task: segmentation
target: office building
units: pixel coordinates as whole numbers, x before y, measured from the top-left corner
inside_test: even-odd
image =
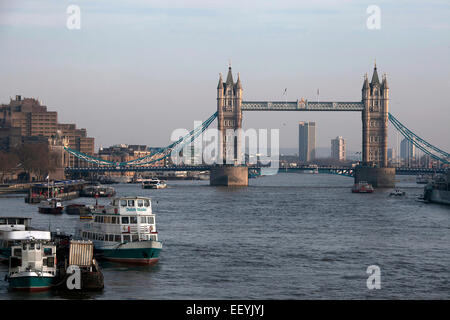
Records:
[[[341,161],[345,161],[346,159],[346,144],[344,139],[340,136],[339,136],[334,139],[331,140],[331,158]]]
[[[316,126],[315,122],[299,122],[299,162],[310,162],[315,160],[315,151],[316,145],[315,147],[316,141],[315,137],[316,131]]]

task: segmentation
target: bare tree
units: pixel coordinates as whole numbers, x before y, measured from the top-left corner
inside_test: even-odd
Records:
[[[19,163],[19,159],[15,153],[9,153],[4,151],[0,151],[0,179],[1,183],[4,183],[4,178],[6,174],[9,174],[14,172],[14,171],[17,167]]]
[[[49,150],[49,146],[40,142],[35,144],[24,144],[16,150],[17,157],[18,157],[23,169],[28,174],[32,173],[36,175],[37,179],[43,181],[45,175],[54,170],[54,160]]]

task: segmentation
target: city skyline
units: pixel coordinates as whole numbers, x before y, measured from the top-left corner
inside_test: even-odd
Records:
[[[215,110],[217,77],[232,59],[233,75],[241,74],[244,100],[293,100],[305,98],[311,101],[357,101],[361,99],[361,89],[364,73],[371,73],[376,58],[380,74],[387,72],[391,90],[390,111],[421,136],[446,150],[450,149],[448,117],[450,55],[448,14],[450,7],[445,1],[413,2],[401,5],[380,1],[382,22],[380,30],[368,30],[365,26],[368,2],[348,1],[344,3],[326,1],[319,4],[309,1],[299,4],[289,1],[241,5],[236,2],[212,5],[206,1],[196,1],[189,4],[133,1],[126,6],[112,0],[107,8],[100,8],[96,2],[78,1],[82,17],[81,30],[67,30],[67,3],[49,5],[50,1],[5,1],[0,7],[0,39],[8,44],[0,54],[4,76],[0,81],[0,99],[3,104],[16,95],[38,98],[51,110],[57,111],[62,122],[75,122],[80,127],[86,128],[96,140],[96,148],[120,143],[158,145],[167,145],[172,131],[178,128],[192,129],[195,120],[204,120]],[[327,147],[330,139],[340,135],[346,137],[349,150],[361,150],[360,113],[344,114],[310,113],[288,117],[286,113],[248,114],[244,116],[243,128],[280,128],[281,148],[294,148],[297,144],[296,123],[301,120],[316,122],[323,129],[317,137],[317,147]],[[389,127],[389,147],[395,146],[396,133]],[[325,19],[328,23],[326,28],[319,23]],[[415,37],[405,37],[414,32]],[[258,48],[258,55],[251,54]]]

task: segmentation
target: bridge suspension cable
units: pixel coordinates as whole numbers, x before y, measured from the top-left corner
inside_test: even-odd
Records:
[[[70,154],[82,160],[99,165],[114,166],[128,166],[141,165],[139,166],[150,164],[164,159],[168,157],[172,152],[176,152],[182,149],[186,145],[192,143],[198,136],[204,132],[215,119],[217,116],[217,112],[212,115],[200,125],[181,138],[169,145],[163,148],[157,150],[148,155],[139,158],[124,162],[116,162],[110,161],[89,155],[80,152],[76,150],[72,149],[68,147],[63,148]]]
[[[399,132],[409,141],[426,154],[437,160],[441,161],[441,162],[446,164],[450,164],[450,154],[431,144],[420,137],[411,131],[390,113],[389,112],[388,117],[390,121]]]

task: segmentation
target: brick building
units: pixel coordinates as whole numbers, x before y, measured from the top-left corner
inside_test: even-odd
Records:
[[[88,137],[86,129],[77,129],[75,124],[62,124],[58,123],[57,111],[48,111],[46,106],[42,105],[37,99],[31,98],[23,98],[18,94],[15,99],[11,99],[9,104],[4,104],[0,105],[0,148],[8,150],[12,147],[29,140],[38,139],[42,140],[58,138],[58,141],[65,141],[68,147],[83,153],[94,155],[94,138]],[[72,156],[68,158],[68,164],[71,166],[79,165],[79,160]]]

